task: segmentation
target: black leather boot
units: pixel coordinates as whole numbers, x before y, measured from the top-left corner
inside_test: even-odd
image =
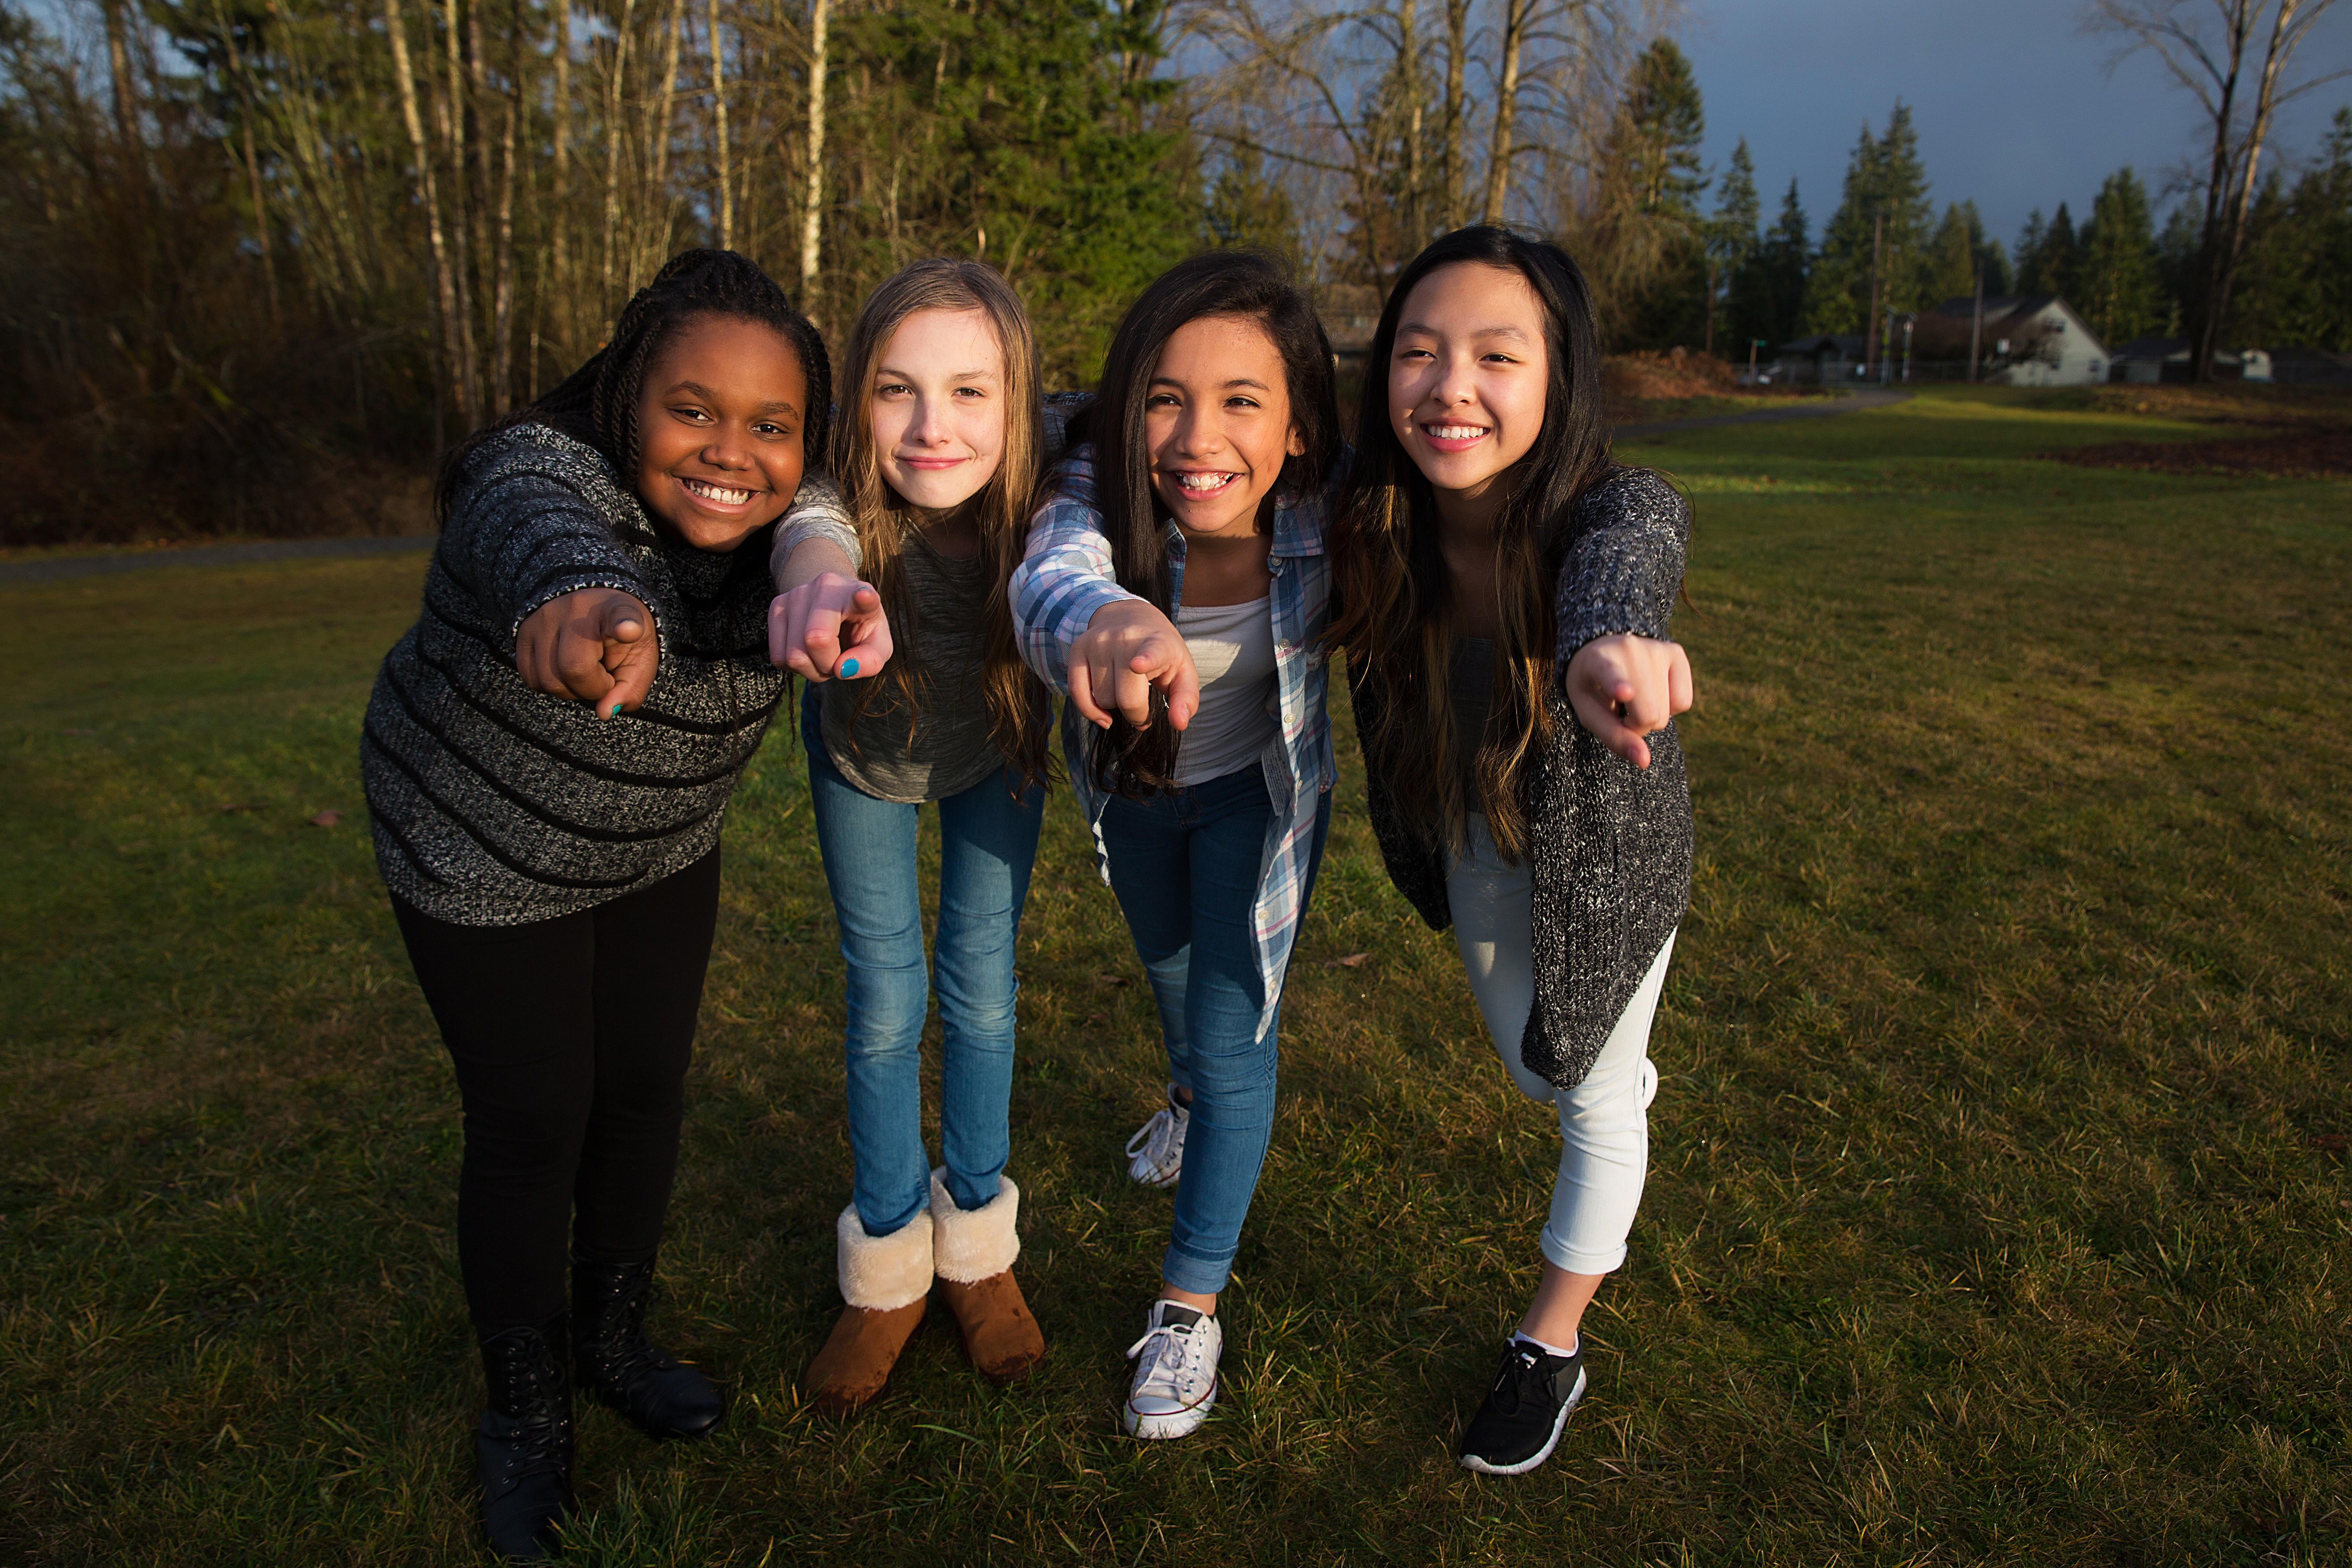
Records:
[[[478,1477],[483,1490],[482,1519],[492,1549],[504,1557],[526,1561],[541,1561],[558,1545],[556,1528],[567,1519],[572,1502],[570,1484],[573,1441],[571,1390],[565,1368],[565,1322],[561,1316],[542,1327],[519,1326],[487,1334],[480,1341],[489,1403],[475,1438]]]
[[[719,1391],[698,1371],[675,1360],[651,1343],[641,1327],[654,1273],[653,1260],[624,1266],[573,1261],[574,1366],[579,1385],[655,1439],[699,1437],[716,1428],[725,1411]]]

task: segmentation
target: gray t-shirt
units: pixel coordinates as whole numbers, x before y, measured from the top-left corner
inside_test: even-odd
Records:
[[[830,759],[855,786],[877,799],[904,804],[934,801],[966,791],[996,774],[1006,763],[991,738],[984,691],[982,616],[992,584],[981,559],[953,560],[940,553],[918,529],[908,528],[901,558],[915,619],[911,630],[894,626],[893,668],[906,668],[915,679],[917,701],[910,710],[888,669],[871,681],[835,680],[822,688],[822,735]]]

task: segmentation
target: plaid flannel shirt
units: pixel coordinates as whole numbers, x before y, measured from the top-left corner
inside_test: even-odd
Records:
[[[1276,735],[1259,756],[1275,811],[1262,848],[1252,923],[1265,1003],[1257,1029],[1261,1039],[1272,1026],[1303,907],[1319,797],[1337,779],[1326,701],[1328,658],[1320,642],[1328,621],[1330,577],[1324,540],[1327,486],[1308,496],[1277,495],[1267,566],[1276,663]],[[1139,597],[1118,586],[1097,502],[1090,447],[1080,446],[1053,470],[1051,498],[1038,511],[1010,589],[1023,657],[1043,680],[1067,697],[1069,649],[1106,605]],[[1109,879],[1099,821],[1109,796],[1096,786],[1086,759],[1090,725],[1066,700],[1061,728],[1072,786],[1094,832],[1099,869]],[[1181,602],[1186,548],[1181,531],[1172,522],[1166,528],[1171,571],[1171,602]]]

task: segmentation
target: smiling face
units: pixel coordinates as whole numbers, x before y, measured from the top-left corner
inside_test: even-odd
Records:
[[[1481,499],[1533,448],[1544,421],[1550,366],[1542,307],[1534,290],[1519,271],[1473,261],[1441,267],[1418,281],[1404,302],[1387,368],[1391,426],[1406,453],[1436,490],[1468,500]]]
[[[877,356],[868,395],[874,451],[883,479],[909,505],[927,511],[952,510],[978,493],[997,472],[1004,453],[1007,431],[1005,354],[984,311],[934,309],[913,312],[898,325]]]
[[[682,325],[648,365],[640,394],[637,418],[640,451],[636,491],[656,518],[697,549],[730,552],[788,507],[803,476],[806,377],[796,353],[782,336],[766,325],[708,314]]]
[[[1161,352],[1146,395],[1145,426],[1153,489],[1187,533],[1209,535],[1252,531],[1261,506],[1271,497],[1286,457],[1304,455],[1305,444],[1292,419],[1285,365],[1274,340],[1258,321],[1245,317],[1204,317],[1186,323],[1169,337]]]

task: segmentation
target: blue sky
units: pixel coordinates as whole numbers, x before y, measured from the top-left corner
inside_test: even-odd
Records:
[[[1877,132],[1897,97],[1911,105],[1936,204],[1974,197],[1992,233],[2010,245],[2032,208],[2051,212],[2063,198],[2080,221],[2106,174],[2129,163],[2155,190],[2192,149],[2196,106],[2151,58],[2130,58],[2107,75],[2111,41],[2077,36],[2078,6],[2066,0],[1696,0],[1675,35],[1691,57],[1706,103],[1709,170],[1717,170],[1743,134],[1755,159],[1768,223],[1793,174],[1816,234],[1838,201],[1843,171],[1865,119]],[[2315,153],[2336,108],[2352,100],[2352,79],[2326,86],[2289,107],[2271,144],[2296,159]],[[2352,64],[2352,8],[2329,13],[2298,58],[2305,68]]]

